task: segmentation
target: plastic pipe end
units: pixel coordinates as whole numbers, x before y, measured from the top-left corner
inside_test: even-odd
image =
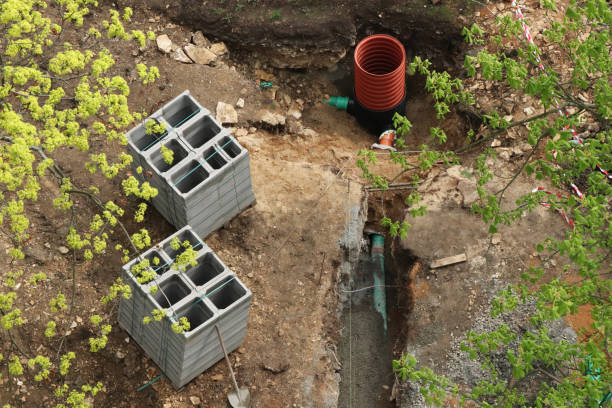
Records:
[[[349,97],[337,96],[331,96],[329,100],[325,101],[328,105],[336,107],[337,109],[346,111],[348,106],[349,101]]]

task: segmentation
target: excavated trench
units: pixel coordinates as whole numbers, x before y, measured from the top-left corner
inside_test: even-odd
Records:
[[[390,237],[379,227],[379,221],[382,214],[382,206],[380,198],[373,195],[363,205],[361,219],[357,215],[352,221],[360,224],[360,228],[353,231],[360,243],[358,256],[354,256],[341,284],[342,304],[340,316],[342,335],[338,345],[338,353],[342,368],[339,373],[341,377],[338,408],[364,407],[391,408],[396,407],[393,395],[395,376],[392,370],[392,360],[399,357],[404,349],[408,319],[411,311],[412,297],[410,286],[410,273],[417,263],[416,258],[408,251],[401,249],[398,240]],[[382,315],[375,309],[373,296],[374,274],[377,266],[370,256],[370,234],[373,230],[385,235],[384,259],[385,263],[385,287],[387,319],[387,329],[385,332]],[[395,193],[390,201],[399,203],[402,199],[402,193]],[[396,212],[395,216],[401,215],[401,206],[392,206],[388,211]]]

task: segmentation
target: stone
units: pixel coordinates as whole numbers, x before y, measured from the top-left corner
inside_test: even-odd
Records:
[[[302,113],[301,111],[297,109],[292,108],[288,110],[287,115],[293,117],[298,120],[301,119],[302,115]]]
[[[52,258],[50,253],[45,249],[37,245],[26,245],[23,249],[24,254],[43,264],[51,260]]]
[[[471,207],[479,198],[477,187],[476,183],[464,180],[462,180],[458,183],[457,188],[461,193],[463,197],[463,205],[466,207]]]
[[[499,139],[494,139],[491,144],[491,147],[500,147],[502,143],[501,142]]]
[[[118,350],[115,354],[117,358],[117,359],[122,360],[125,358],[125,354],[123,352],[119,351]]]
[[[303,128],[299,133],[300,136],[307,137],[314,137],[318,136],[318,133],[312,129],[310,128]]]
[[[497,233],[493,234],[491,241],[493,245],[498,245],[501,241],[501,235],[500,233]]]
[[[193,63],[193,62],[185,53],[182,48],[177,48],[175,52],[172,53],[172,58],[177,61],[184,63]]]
[[[222,374],[219,374],[211,376],[211,379],[214,381],[219,381],[223,380],[223,376]]]
[[[460,165],[456,165],[448,168],[446,172],[450,176],[456,179],[461,180],[471,181],[473,180],[472,173],[470,170]]]
[[[511,153],[512,154],[510,149],[504,149],[499,152],[499,157],[503,159],[504,160],[509,161],[511,157]]]
[[[258,121],[266,125],[274,127],[279,126],[284,126],[286,122],[286,117],[280,114],[272,112],[268,110],[263,110],[259,112],[257,117]]]
[[[228,50],[224,42],[218,42],[220,43],[215,43],[210,46],[210,51],[211,51],[218,56],[224,55],[224,54],[228,53]]]
[[[234,124],[238,122],[238,115],[236,111],[232,105],[219,101],[216,108],[216,119],[222,124]]]
[[[301,122],[294,117],[293,116],[289,116],[286,121],[286,130],[291,134],[298,134],[302,131],[303,127]]]
[[[190,396],[189,399],[192,404],[192,405],[197,406],[200,404],[200,398],[196,396]]]
[[[68,254],[69,250],[66,246],[59,246],[58,249],[59,253],[63,255]]]
[[[163,34],[161,35],[156,37],[156,43],[159,50],[167,54],[169,54],[172,50],[172,42],[167,35]]]
[[[531,107],[527,107],[523,109],[523,111],[526,115],[530,116],[534,114],[535,112],[535,110]]]
[[[206,47],[206,48],[210,47],[211,43],[203,34],[203,33],[199,30],[192,34],[191,41],[194,44],[199,47]]]
[[[216,60],[217,56],[209,50],[205,48],[199,47],[192,44],[189,44],[184,47],[184,50],[187,56],[196,63],[202,65],[208,65]]]
[[[239,128],[234,132],[234,136],[237,137],[243,137],[248,135],[248,130],[244,128]]]
[[[244,108],[245,104],[245,102],[243,98],[239,98],[236,103],[236,107],[239,108]]]
[[[267,87],[262,89],[262,94],[267,98],[273,101],[276,99],[276,95],[278,88],[277,86],[273,86],[271,87]]]

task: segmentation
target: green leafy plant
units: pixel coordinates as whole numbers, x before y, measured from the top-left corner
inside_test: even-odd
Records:
[[[95,0],[13,0],[0,2],[0,232],[5,240],[14,244],[8,250],[10,268],[0,272],[4,284],[0,291],[0,346],[6,357],[5,367],[9,383],[33,381],[42,393],[47,387],[50,399],[45,405],[57,407],[88,407],[89,402],[102,388],[102,384],[86,385],[74,390],[50,373],[59,372],[63,377],[70,374],[70,361],[77,358],[73,351],[64,352],[67,335],[74,324],[77,265],[113,250],[123,259],[136,256],[143,247],[151,243],[146,229],[131,235],[121,220],[125,213],[120,195],[133,196],[146,201],[157,194],[157,190],[125,173],[133,158],[122,152],[114,154],[94,149],[94,141],[126,145],[124,132],[145,118],[144,113],[130,110],[126,101],[131,91],[123,71],[116,68],[117,59],[106,46],[114,40],[132,42],[141,49],[155,38],[155,33],[129,29],[123,24],[132,20],[134,10],[128,7],[120,11],[111,9],[107,18],[96,21],[90,17],[91,8],[98,6]],[[48,278],[45,272],[25,270],[23,247],[36,237],[31,235],[29,213],[33,204],[39,200],[42,180],[56,185],[57,193],[53,193],[52,204],[66,218],[68,229],[65,243],[69,265],[66,287]],[[44,331],[43,345],[23,348],[24,335],[14,336],[16,328],[23,329],[26,320],[22,312],[25,301],[22,295],[31,289],[41,293],[41,286],[51,295],[42,304],[50,309],[44,313],[54,317],[36,324],[30,320],[27,329]],[[89,339],[90,350],[95,352],[106,346],[111,328],[107,321],[112,309],[103,307],[120,296],[130,297],[130,289],[118,278],[95,308],[100,310],[91,320],[94,336]],[[100,174],[109,180],[122,175],[122,190],[112,200],[101,198],[100,187],[89,185],[79,175],[83,169],[79,159],[62,166],[57,159],[70,154],[72,148],[89,156],[84,167],[90,174]],[[159,77],[158,68],[137,64],[134,69],[140,82],[147,85]],[[164,135],[164,126],[147,121],[146,132]],[[137,222],[143,222],[147,203],[140,203],[134,217]],[[121,240],[129,246],[109,243]],[[16,394],[13,401],[21,404]]]
[[[534,267],[522,275],[523,283],[510,285],[492,301],[491,317],[514,312],[519,305],[526,303],[535,304],[536,310],[529,319],[534,330],[513,331],[504,325],[483,333],[469,332],[461,348],[468,358],[478,361],[486,378],[473,387],[461,386],[427,367],[422,367],[414,356],[406,354],[393,362],[393,368],[401,380],[409,380],[417,385],[427,404],[447,407],[451,398],[461,406],[494,407],[601,407],[610,405],[612,377],[610,371],[612,323],[612,290],[609,258],[612,245],[611,185],[603,169],[612,169],[612,91],[610,80],[612,68],[610,27],[612,23],[612,11],[607,1],[589,0],[582,2],[571,2],[561,21],[553,21],[543,33],[554,46],[565,51],[571,63],[569,72],[559,71],[559,66],[544,67],[541,63],[542,52],[535,44],[524,39],[522,26],[509,12],[497,17],[499,34],[489,36],[486,43],[483,31],[476,25],[463,29],[463,35],[469,44],[485,44],[485,48],[474,56],[466,56],[464,67],[469,75],[500,83],[539,102],[540,111],[518,121],[507,120],[495,110],[480,112],[485,130],[479,139],[474,140],[475,131],[467,133],[470,145],[455,152],[437,152],[424,145],[415,165],[401,159],[401,152],[391,152],[391,157],[401,168],[399,175],[410,174],[416,185],[420,182],[419,173],[437,165],[456,163],[458,152],[473,148],[514,127],[526,127],[526,141],[531,147],[515,174],[501,190],[491,193],[485,187],[494,175],[486,163],[491,151],[486,149],[477,159],[473,168],[480,198],[472,209],[488,224],[490,233],[495,233],[500,225],[509,225],[544,202],[567,215],[571,224],[562,239],[548,238],[536,248],[550,258],[565,256],[570,262],[562,269],[580,277],[573,284],[558,276],[544,278],[544,270]],[[409,65],[410,74],[418,73],[426,77],[426,90],[432,94],[438,119],[443,119],[454,105],[474,106],[474,96],[463,87],[462,81],[445,72],[436,72],[429,61],[416,57]],[[567,194],[551,196],[542,191],[527,192],[512,205],[502,206],[506,190],[522,172],[548,181],[563,191],[577,180],[582,180],[583,190],[581,197]],[[583,306],[589,307],[592,322],[588,330],[589,336],[579,343],[555,342],[548,332],[546,323],[575,313]],[[374,187],[386,190],[396,179],[381,178],[370,169],[377,157],[369,152],[360,152],[357,164],[364,176]],[[393,236],[408,234],[408,226],[385,216],[381,221]],[[397,145],[401,150],[405,145],[401,139],[411,128],[407,119],[399,117],[394,120],[399,138]],[[439,144],[447,138],[441,127],[431,127],[431,138]],[[505,39],[520,43],[514,58],[503,47]],[[578,137],[571,130],[591,123],[593,130]],[[555,1],[543,1],[541,6],[556,10]],[[419,196],[409,198],[410,210],[415,209]],[[503,371],[495,362],[501,358],[510,371]]]
[[[280,20],[282,17],[281,11],[279,10],[274,10],[270,15],[270,20],[276,21],[274,20]]]

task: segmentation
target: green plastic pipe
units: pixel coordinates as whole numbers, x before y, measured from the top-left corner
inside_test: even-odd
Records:
[[[339,96],[331,96],[329,100],[325,101],[328,105],[333,106],[339,109],[339,110],[343,110],[346,111],[349,103],[349,97]]]
[[[384,249],[384,237],[379,234],[373,234],[371,238],[371,259],[374,266],[374,280],[373,297],[375,310],[380,313],[383,319],[383,325],[385,333],[387,332],[386,294],[385,287]]]

